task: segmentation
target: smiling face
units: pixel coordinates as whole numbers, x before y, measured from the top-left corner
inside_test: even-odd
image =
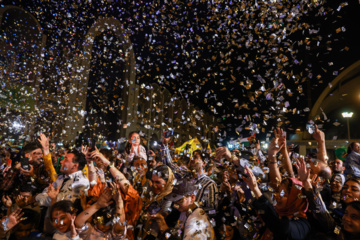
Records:
[[[145,174],[147,169],[147,165],[145,160],[141,158],[137,158],[139,159],[134,160],[133,164],[133,168],[134,166],[136,170],[141,176]]]
[[[352,235],[356,235],[359,236],[360,232],[360,212],[355,209],[351,206],[348,206],[345,211],[345,213],[342,219],[343,227],[344,230],[352,234]]]
[[[157,175],[158,174],[153,174],[152,177],[151,182],[152,180],[152,189],[154,193],[154,194],[158,194],[163,191],[164,191],[166,183],[166,181],[162,178]]]
[[[349,203],[353,201],[358,201],[360,198],[360,184],[357,182],[352,180],[348,180],[344,185],[342,190],[341,193],[342,200],[346,203]]]
[[[140,145],[140,135],[137,133],[133,133],[130,138],[129,141],[132,145],[132,146],[136,146],[135,147]]]
[[[67,232],[70,230],[71,220],[68,216],[64,211],[55,209],[56,210],[52,211],[52,223],[55,228],[60,232],[63,233]]]
[[[61,167],[60,172],[65,174],[68,175],[77,171],[78,171],[78,163],[74,163],[73,160],[75,156],[73,153],[68,153],[62,161],[60,161],[61,165]]]
[[[332,191],[332,192],[337,193],[341,191],[342,187],[342,183],[335,179],[332,179],[331,183],[330,181],[330,187]]]
[[[39,163],[41,158],[43,157],[42,149],[40,148],[38,148],[30,152],[25,154],[25,157],[28,157],[30,162],[34,161],[35,162]]]

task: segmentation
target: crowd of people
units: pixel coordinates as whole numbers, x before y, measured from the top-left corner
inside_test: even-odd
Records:
[[[301,156],[287,143],[286,134],[282,129],[277,129],[265,155],[262,151],[259,142],[253,139],[249,147],[242,147],[230,151],[227,147],[190,149],[175,155],[171,141],[172,136],[164,132],[159,148],[147,150],[141,143],[141,138],[137,132],[130,133],[124,152],[113,149],[84,146],[78,149],[58,149],[51,146],[49,138],[43,133],[36,142],[27,143],[19,150],[4,147],[1,151],[0,183],[1,207],[0,239],[130,239],[277,239],[360,239],[360,144],[355,142],[349,145],[348,152],[344,152],[333,159],[328,159],[324,132],[315,126],[313,137],[318,143],[317,153]]]

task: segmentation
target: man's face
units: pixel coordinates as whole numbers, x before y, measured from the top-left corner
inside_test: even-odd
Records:
[[[198,154],[194,154],[194,155],[192,159],[191,161],[190,159],[190,166],[191,170],[195,170],[197,173],[201,172],[204,168],[204,163],[201,158],[202,157]]]
[[[345,168],[343,165],[343,161],[339,160],[341,159],[336,159],[334,163],[333,169],[334,171],[334,173],[344,173],[342,172],[346,169]]]
[[[133,167],[135,167],[136,171],[142,176],[144,174],[145,174],[147,167],[146,161],[143,159],[135,159],[133,163]]]
[[[188,210],[190,206],[194,201],[195,199],[195,195],[193,194],[189,196],[185,196],[179,200],[174,203],[179,206],[178,209],[180,212],[184,212],[188,211]]]
[[[33,227],[31,223],[25,225],[20,222],[16,227],[14,230],[14,233],[15,239],[24,239],[28,237],[29,237],[31,231]]]
[[[360,153],[360,144],[359,143],[355,143],[352,149],[354,151],[358,153]]]
[[[148,161],[149,167],[154,169],[157,165],[157,163],[154,157],[153,156],[150,160],[150,157]]]
[[[40,162],[40,160],[43,156],[43,154],[41,148],[37,148],[39,149],[36,149],[32,151],[29,153],[27,153],[26,157],[28,157],[30,162],[34,161],[38,163]]]
[[[31,203],[32,203],[33,196],[32,196],[31,192],[21,192],[18,194],[22,197],[23,201],[23,204],[24,202],[25,206],[30,204]]]
[[[68,175],[69,174],[73,173],[77,171],[78,171],[78,163],[74,163],[73,160],[75,156],[73,153],[67,153],[65,157],[60,163],[61,163],[61,167],[60,172]]]

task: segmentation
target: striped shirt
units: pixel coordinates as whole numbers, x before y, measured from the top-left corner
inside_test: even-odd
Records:
[[[208,176],[204,173],[197,178],[195,183],[198,189],[196,196],[195,201],[200,203],[201,202],[203,203],[202,208],[207,211],[215,209],[216,211],[217,207],[217,203],[218,189],[216,183]]]

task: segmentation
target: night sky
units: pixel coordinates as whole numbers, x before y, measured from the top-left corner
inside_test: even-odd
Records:
[[[256,132],[264,137],[279,122],[289,133],[300,127],[305,127],[310,109],[323,89],[343,70],[360,58],[360,47],[358,35],[359,30],[359,2],[353,1],[269,1],[101,1],[4,1],[0,4],[19,6],[30,12],[40,23],[47,37],[44,59],[46,63],[42,72],[43,78],[41,88],[48,89],[47,81],[54,81],[60,84],[62,74],[71,72],[64,56],[70,57],[81,53],[81,45],[89,28],[99,16],[115,17],[122,23],[133,44],[137,68],[137,83],[146,85],[157,83],[171,92],[189,100],[203,110],[221,119],[223,124],[222,134],[228,136],[246,135]],[[125,83],[117,77],[116,69],[110,73],[106,69],[119,62],[121,67],[122,57],[111,54],[112,49],[119,49],[122,43],[110,31],[98,37],[93,52],[100,57],[93,59],[92,76],[98,80],[89,82],[87,108],[89,118],[91,109],[114,108],[119,106],[105,106],[91,99],[104,94],[93,91],[101,82],[111,89],[107,96],[111,99]],[[16,36],[9,36],[5,41],[18,47],[19,41]],[[117,122],[110,114],[105,121]],[[4,23],[10,26],[7,31],[11,32],[10,20]],[[96,69],[96,65],[102,65],[101,69]],[[66,97],[58,93],[60,98]],[[107,50],[102,49],[106,45]]]

